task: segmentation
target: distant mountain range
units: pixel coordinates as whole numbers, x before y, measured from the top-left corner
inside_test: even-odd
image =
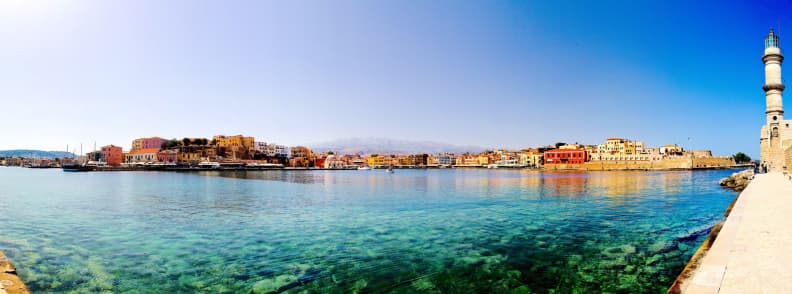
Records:
[[[332,151],[342,154],[409,154],[426,153],[433,154],[445,152],[459,153],[470,152],[479,152],[485,149],[478,146],[463,146],[427,141],[399,140],[383,138],[348,138],[309,145],[307,146],[317,152]]]
[[[71,152],[59,151],[52,151],[32,150],[21,149],[17,150],[0,150],[0,157],[28,157],[51,158],[55,158],[70,157],[74,156]]]

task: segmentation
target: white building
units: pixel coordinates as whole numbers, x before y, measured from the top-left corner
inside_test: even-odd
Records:
[[[437,164],[439,165],[443,165],[450,166],[455,164],[455,155],[452,153],[441,153],[437,155]]]
[[[289,149],[287,146],[264,142],[254,142],[254,147],[255,151],[269,157],[288,157],[289,153]]]

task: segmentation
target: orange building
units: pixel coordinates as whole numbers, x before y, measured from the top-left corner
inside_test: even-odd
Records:
[[[113,145],[109,145],[101,147],[101,154],[102,160],[106,162],[107,165],[120,165],[123,161],[123,154],[122,147],[117,146]]]

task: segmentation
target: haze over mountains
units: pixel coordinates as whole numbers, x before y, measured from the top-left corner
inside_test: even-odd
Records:
[[[469,152],[479,152],[485,149],[479,146],[463,146],[436,142],[428,141],[400,140],[384,138],[346,138],[320,143],[312,144],[307,146],[317,152],[332,151],[341,154],[405,154],[428,153],[432,154],[446,152],[460,153]]]
[[[53,158],[72,157],[75,155],[70,152],[60,151],[44,151],[40,150],[20,149],[14,150],[0,150],[0,157],[30,157],[49,158]]]

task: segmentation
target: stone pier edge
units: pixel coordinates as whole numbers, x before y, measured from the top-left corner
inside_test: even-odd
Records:
[[[28,288],[17,274],[16,269],[13,264],[5,255],[1,250],[0,252],[0,294],[29,294],[30,292]]]
[[[685,267],[672,284],[667,291],[668,294],[675,294],[682,293],[684,283],[688,281],[699,266],[702,259],[711,248],[715,241],[726,220],[724,219],[714,225],[707,237],[687,263]],[[742,193],[741,191],[724,212],[724,216],[728,218],[728,217],[739,198]]]

